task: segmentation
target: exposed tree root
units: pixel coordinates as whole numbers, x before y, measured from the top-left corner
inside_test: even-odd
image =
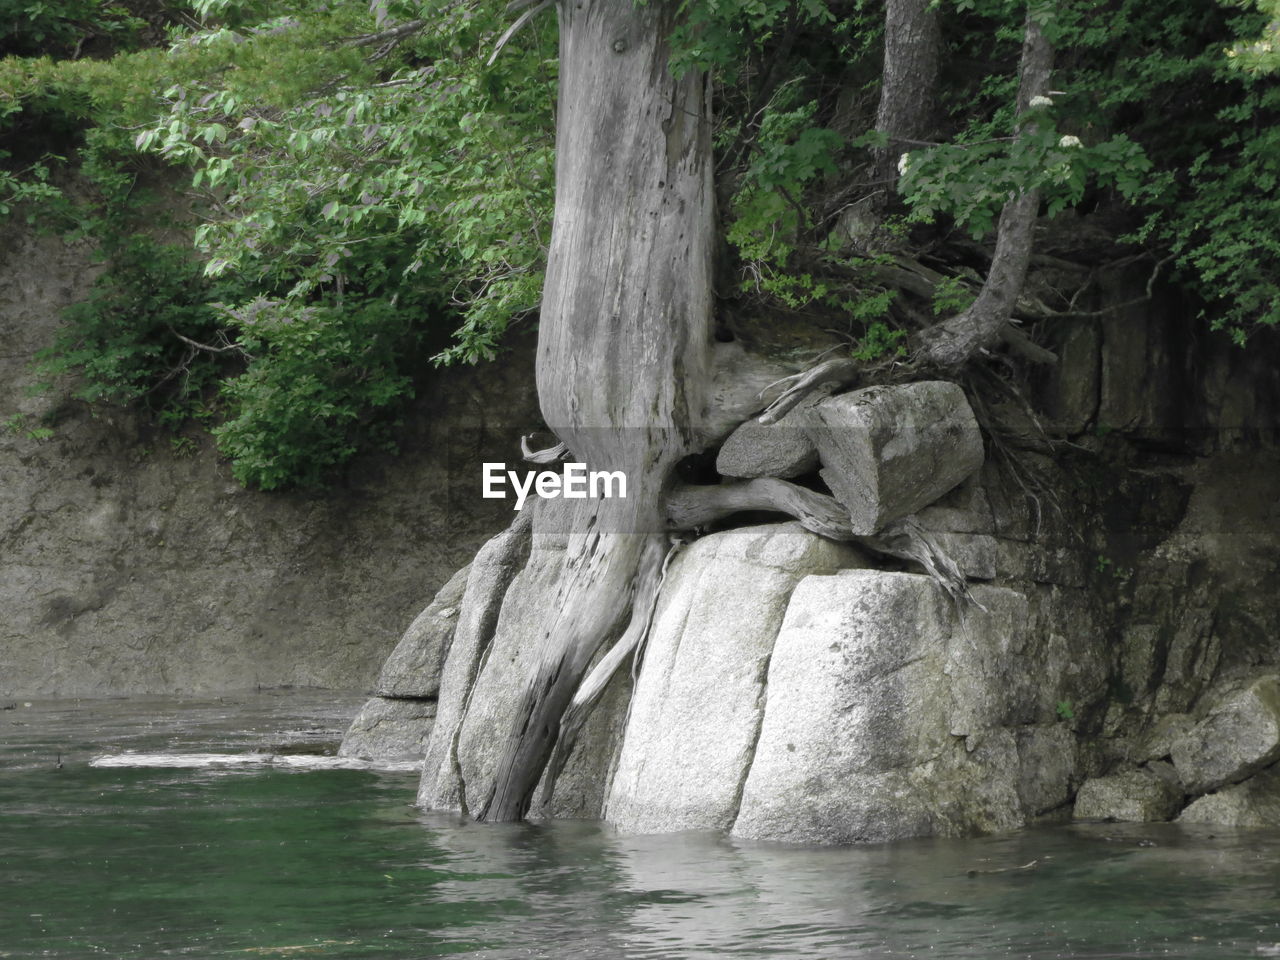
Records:
[[[544,776],[542,802],[547,804],[553,795],[556,783],[575,746],[580,732],[610,681],[628,657],[641,647],[651,627],[659,593],[671,559],[678,548],[677,544],[670,547],[662,557],[657,549],[648,549],[642,558],[629,623],[623,635],[596,664],[582,681],[561,718],[558,737]]]
[[[534,792],[559,735],[561,719],[599,647],[628,613],[641,568],[656,550],[659,564],[665,546],[665,535],[592,532],[571,534],[563,578],[556,596],[549,599],[549,614],[530,675],[524,685],[510,743],[499,761],[492,792],[479,807],[477,818],[490,821],[517,821],[526,815]]]
[[[796,518],[808,530],[834,540],[854,539],[847,510],[834,498],[777,478],[759,478],[708,486],[680,485],[673,489],[666,501],[668,523],[676,530],[689,530],[703,527],[718,519],[743,511],[769,511],[782,513]]]
[[[853,535],[846,509],[834,498],[774,477],[709,486],[680,485],[668,496],[667,516],[674,529],[693,529],[740,511],[773,511],[796,517],[806,529],[831,539],[852,542],[872,552],[919,564],[960,606],[969,603],[982,607],[972,597],[963,573],[932,535],[909,517],[896,521],[874,536]]]
[[[966,579],[954,561],[929,533],[910,518],[903,518],[874,536],[854,538],[856,543],[874,552],[917,563],[940,585],[961,611],[969,604],[985,609],[972,595]]]

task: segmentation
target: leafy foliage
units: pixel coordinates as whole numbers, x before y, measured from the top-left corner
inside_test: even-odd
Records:
[[[12,23],[0,67],[0,216],[14,212],[99,242],[107,261],[100,284],[46,360],[52,370],[78,371],[87,400],[144,404],[173,424],[193,415],[208,423],[239,479],[265,488],[316,483],[362,448],[393,444],[397,413],[425,363],[474,362],[496,356],[506,331],[537,311],[552,210],[555,41],[552,17],[535,18],[491,65],[488,56],[511,19],[501,0],[335,0],[199,0],[183,5],[97,0],[0,0],[0,22]],[[1044,216],[1066,224],[1104,210],[1137,257],[1172,265],[1179,283],[1210,305],[1206,320],[1244,343],[1251,329],[1280,322],[1280,102],[1277,0],[1208,1],[1071,0],[1035,8],[1058,53],[1051,97],[1018,119],[1014,107],[1024,5],[1006,0],[947,0],[934,6],[943,23],[942,88],[932,134],[901,156],[900,207],[866,213],[884,135],[874,131],[883,6],[862,0],[684,0],[672,45],[675,68],[711,70],[715,95],[717,183],[727,245],[720,293],[745,311],[801,316],[848,334],[851,354],[869,364],[901,354],[909,327],[967,307],[975,285],[953,252],[958,238],[988,242],[1003,203],[1017,191],[1040,190]],[[931,255],[933,295],[905,297],[891,278],[898,253]],[[178,221],[201,226],[157,229],[157,199],[147,184],[179,184]],[[89,198],[60,190],[70,168],[93,187]]]
[[[264,488],[315,483],[361,448],[390,446],[398,404],[413,393],[413,379],[433,350],[439,363],[494,357],[503,331],[538,305],[550,214],[552,181],[551,122],[555,69],[550,24],[537,24],[491,68],[484,63],[504,22],[501,4],[453,4],[436,11],[429,27],[417,4],[247,2],[200,0],[169,29],[163,44],[101,60],[8,59],[0,69],[0,119],[11,134],[38,128],[51,149],[0,176],[0,213],[22,205],[28,216],[99,240],[108,265],[92,298],[69,313],[67,330],[44,360],[50,372],[79,371],[85,400],[147,404],[173,425],[196,413],[222,423],[213,432],[239,479]],[[202,223],[194,232],[195,256],[166,245],[154,229],[154,206],[136,184],[176,178]],[[73,201],[50,184],[65,152],[95,190],[87,202]],[[450,324],[458,330],[453,344],[442,342]]]

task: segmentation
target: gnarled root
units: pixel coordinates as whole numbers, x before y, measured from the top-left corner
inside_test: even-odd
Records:
[[[492,821],[522,820],[559,734],[562,717],[598,649],[628,613],[642,561],[654,551],[665,552],[665,535],[601,532],[588,527],[571,535],[565,571],[556,597],[548,597],[549,614],[533,668],[523,690],[515,722],[498,765],[492,792],[478,808],[477,819]]]
[[[935,580],[955,603],[959,610],[968,603],[985,610],[970,593],[967,581],[957,565],[928,532],[908,517],[889,525],[877,535],[854,538],[858,544],[874,552],[919,564],[931,578]]]
[[[681,485],[672,490],[666,501],[667,519],[673,529],[686,530],[700,527],[737,512],[757,510],[784,513],[797,519],[808,530],[831,539],[842,540],[854,539],[847,510],[834,498],[777,478],[760,478],[709,486]]]
[[[558,736],[543,782],[542,803],[549,802],[554,792],[556,782],[575,746],[580,732],[610,681],[629,656],[642,647],[651,626],[659,592],[670,561],[677,548],[673,546],[663,555],[655,540],[646,550],[640,564],[629,623],[623,635],[597,663],[579,685],[561,719]]]

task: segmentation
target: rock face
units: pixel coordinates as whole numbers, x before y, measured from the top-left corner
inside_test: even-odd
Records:
[[[752,758],[766,699],[765,677],[774,643],[793,589],[805,576],[865,565],[865,559],[852,548],[825,540],[804,530],[797,522],[745,528],[702,538],[678,556],[668,573],[648,643],[606,809],[605,818],[627,832],[668,832],[691,829],[724,829],[732,824],[746,772]]]
[[[961,626],[941,590],[929,577],[869,570],[806,578],[794,592],[769,665],[767,709],[733,833],[746,838],[811,843],[848,843],[934,834],[949,835],[1010,828],[1026,821],[1021,796],[1036,792],[1020,782],[1019,743],[1006,725],[1030,721],[1035,698],[1024,695],[1030,679],[1022,673],[1028,616],[1025,598],[1012,590],[979,587],[974,594],[988,612],[972,613]]]
[[[454,634],[442,672],[436,721],[427,745],[418,797],[419,804],[434,809],[460,809],[465,802],[460,783],[455,736],[467,711],[471,691],[491,646],[506,596],[531,552],[530,519],[523,518],[483,546],[471,564]]]
[[[799,405],[776,423],[765,425],[752,418],[738,426],[725,442],[717,456],[716,470],[724,476],[743,478],[773,477],[793,478],[815,470],[819,462],[817,449],[809,434],[809,422],[813,415],[814,402]]]
[[[1131,822],[1169,821],[1182,806],[1183,792],[1170,778],[1162,777],[1149,769],[1143,768],[1085,781],[1078,793],[1073,814],[1076,819],[1103,819]]]
[[[1208,709],[1207,715],[1188,731],[1174,740],[1171,749],[1173,763],[1188,793],[1195,795],[1243,780],[1280,758],[1280,675],[1266,675],[1251,681],[1219,697]]]
[[[837,499],[849,509],[855,534],[874,535],[888,523],[926,507],[976,471],[983,463],[983,444],[977,423],[961,388],[953,383],[930,381],[897,386],[870,387],[822,400],[815,408],[818,423],[813,433],[823,467],[821,474]]]
[[[552,797],[534,807],[540,816],[605,816],[628,832],[722,827],[743,838],[825,843],[997,831],[1070,815],[1148,820],[1173,817],[1189,792],[1211,790],[1183,812],[1187,822],[1275,823],[1277,699],[1266,678],[1280,676],[1280,608],[1280,459],[1241,441],[1251,424],[1274,424],[1280,389],[1237,390],[1245,352],[1212,353],[1213,382],[1196,386],[1218,412],[1194,422],[1221,435],[1187,433],[1187,411],[1159,399],[1140,376],[1142,345],[1109,321],[1080,327],[1062,357],[1072,368],[1031,387],[1063,392],[1080,373],[1083,386],[1057,402],[1059,432],[1086,453],[1022,451],[976,470],[982,448],[959,389],[931,383],[863,391],[817,403],[814,433],[829,483],[867,534],[905,516],[954,558],[984,609],[956,610],[931,580],[887,560],[834,558],[834,572],[810,544],[794,555],[776,552],[788,533],[777,527],[705,536],[672,564],[634,694],[621,674],[592,719]],[[457,766],[429,763],[422,796],[446,797],[425,785],[443,771],[465,780],[467,803],[482,802],[492,776],[491,733],[507,725],[553,575],[537,560],[522,573],[488,652],[464,654],[481,683],[451,695],[456,640],[441,690],[442,703],[472,704],[457,732]],[[1163,369],[1177,374],[1180,331],[1157,352]],[[1120,365],[1097,354],[1113,342],[1130,358]],[[736,425],[727,421],[708,434],[712,447]],[[1251,677],[1214,694],[1221,677]],[[1163,452],[1127,445],[1129,433]],[[431,743],[449,743],[438,724]]]
[[[481,543],[510,520],[510,503],[479,498],[481,462],[511,457],[513,438],[536,425],[532,355],[527,343],[498,364],[434,374],[420,385],[414,407],[406,412],[401,457],[371,456],[353,465],[329,492],[254,492],[241,487],[204,436],[171,437],[146,417],[115,409],[92,410],[71,396],[77,384],[63,379],[48,392],[33,394],[35,352],[51,344],[66,306],[85,298],[96,272],[91,250],[6,224],[0,242],[0,422],[54,430],[51,439],[34,439],[26,429],[0,429],[0,668],[0,697],[96,697],[136,694],[204,694],[286,685],[366,690],[412,616]]]

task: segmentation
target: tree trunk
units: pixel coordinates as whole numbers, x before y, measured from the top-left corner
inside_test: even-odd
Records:
[[[884,58],[881,93],[877,112],[876,129],[889,137],[888,145],[876,151],[874,178],[877,188],[877,206],[883,208],[894,191],[898,176],[897,163],[900,155],[931,131],[941,42],[939,17],[930,0],[886,0]]]
[[[547,617],[514,729],[508,731],[492,795],[479,811],[481,820],[511,820],[523,817],[558,736],[560,721],[601,642],[627,614],[641,569],[666,553],[667,542],[663,499],[676,462],[699,447],[698,430],[710,377],[714,222],[708,93],[704,76],[692,70],[676,81],[669,72],[667,43],[675,7],[666,1],[637,5],[628,0],[563,0],[559,7],[561,68],[557,122],[556,206],[539,327],[537,380],[542,417],[574,456],[593,470],[622,470],[627,476],[627,499],[582,500],[572,512],[564,575]]]
[[[1005,205],[999,218],[997,240],[989,273],[975,302],[963,313],[923,332],[920,358],[928,363],[945,368],[958,367],[982,350],[991,348],[1001,337],[1023,287],[1033,247],[1033,233],[1039,207],[1039,190],[1028,190],[1011,198]],[[1019,117],[1029,110],[1031,98],[1047,94],[1054,52],[1036,17],[1045,15],[1043,8],[1029,7],[1026,15],[1017,105]],[[1024,132],[1031,132],[1032,126],[1023,126]]]

